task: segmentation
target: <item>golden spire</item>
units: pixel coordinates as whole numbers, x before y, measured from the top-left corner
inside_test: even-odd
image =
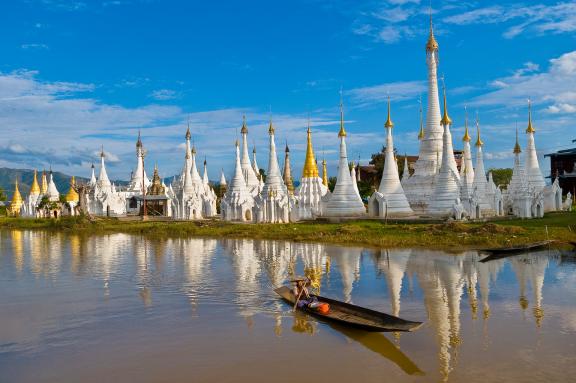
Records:
[[[347,135],[344,126],[344,122],[343,105],[342,94],[342,90],[340,90],[340,129],[338,135],[338,137],[344,137]]]
[[[79,196],[75,189],[75,178],[73,175],[70,182],[70,188],[65,198],[66,198],[66,202],[79,202]]]
[[[518,138],[518,129],[516,126],[516,140],[515,145],[513,151],[514,154],[519,154],[521,153],[521,149]]]
[[[444,84],[444,80],[442,77],[443,87],[443,99],[444,109],[443,116],[441,120],[441,125],[445,126],[448,125],[452,125],[452,121],[448,114],[447,106],[446,93],[446,88]]]
[[[328,181],[327,166],[326,161],[324,158],[322,162],[323,171],[322,178],[322,182],[324,186],[328,187]]]
[[[311,137],[310,120],[308,120],[307,139],[307,148],[306,152],[304,168],[303,169],[302,178],[309,178],[318,177],[319,175],[317,164],[315,159],[315,155],[313,149]]]
[[[437,51],[439,46],[434,36],[433,29],[432,14],[432,10],[431,6],[429,11],[430,15],[430,27],[429,36],[428,40],[426,44],[426,51],[428,52],[432,52]]]
[[[476,119],[477,135],[477,139],[475,145],[475,146],[479,147],[483,146],[483,143],[481,139],[479,123],[478,116]]]
[[[23,200],[19,190],[18,184],[18,180],[15,180],[15,188],[14,192],[9,209],[10,213],[13,215],[18,215],[20,214],[20,210],[23,203]]]
[[[419,104],[420,123],[420,128],[418,136],[418,139],[421,140],[423,139],[425,135],[424,130],[423,122],[423,118],[422,101],[420,97]]]
[[[188,121],[187,130],[185,135],[185,139],[188,140],[192,139],[191,138],[190,125],[189,119]]]
[[[37,172],[38,171],[34,170],[33,182],[31,186],[30,193],[30,194],[39,195],[41,191],[37,180]]]
[[[388,108],[387,119],[385,123],[385,128],[393,128],[394,125],[391,119],[391,111],[390,100],[390,96],[388,96]]]
[[[470,142],[471,140],[471,138],[469,134],[468,125],[468,119],[467,108],[465,105],[465,132],[463,137],[462,140],[466,142]]]
[[[136,145],[137,148],[142,148],[141,134],[140,129],[138,132],[138,137]]]
[[[246,121],[246,117],[247,116],[243,115],[243,121],[241,130],[241,134],[247,134],[248,132]]]
[[[526,130],[526,133],[535,133],[535,130],[532,124],[531,104],[531,100],[529,98],[528,102],[529,118],[528,122],[528,126]]]
[[[270,116],[269,127],[269,134],[272,135],[275,133],[275,129],[272,122],[272,118]]]
[[[46,194],[48,189],[48,184],[45,170],[44,169],[42,173],[41,188],[41,194]]]

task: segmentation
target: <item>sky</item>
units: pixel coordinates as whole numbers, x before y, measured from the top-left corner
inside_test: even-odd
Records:
[[[286,141],[290,147],[293,174],[299,179],[305,154],[307,121],[310,117],[316,154],[329,162],[329,173],[335,174],[337,162],[340,88],[343,92],[349,158],[365,163],[383,146],[387,95],[391,96],[395,146],[400,153],[418,154],[419,97],[426,99],[426,76],[425,45],[428,35],[430,2],[417,0],[360,1],[356,0],[229,1],[123,0],[12,0],[0,4],[0,167],[52,169],[86,177],[103,144],[110,178],[127,180],[136,163],[135,144],[139,129],[147,152],[146,167],[150,173],[156,162],[163,177],[180,173],[184,160],[184,136],[188,120],[200,161],[207,158],[210,179],[218,181],[221,168],[229,177],[234,167],[234,142],[246,114],[250,145],[256,145],[259,166],[268,167],[268,121],[271,115],[276,129],[276,140],[281,164]],[[455,148],[461,148],[465,105],[472,121],[478,113],[483,138],[486,167],[512,167],[515,130],[518,125],[521,145],[526,146],[527,98],[532,99],[537,148],[544,174],[549,175],[549,165],[542,155],[571,146],[576,134],[576,3],[569,1],[432,1],[434,31],[439,45],[439,75],[445,78]]]

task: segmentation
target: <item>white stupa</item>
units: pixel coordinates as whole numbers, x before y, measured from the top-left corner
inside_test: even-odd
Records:
[[[398,168],[394,154],[394,146],[393,142],[392,129],[394,125],[391,120],[390,99],[388,99],[388,116],[385,124],[386,134],[386,147],[384,168],[378,191],[374,192],[370,198],[368,204],[368,212],[370,216],[395,218],[393,217],[404,217],[414,215],[405,194],[398,173]],[[405,156],[405,161],[404,178],[408,173],[408,164]]]
[[[58,202],[60,197],[60,194],[55,184],[52,170],[50,170],[49,175],[49,179],[48,188],[46,194],[45,194],[49,201],[52,202]]]
[[[525,169],[529,188],[530,188],[537,192],[542,190],[545,186],[545,181],[539,166],[535,145],[534,136],[535,130],[532,123],[531,103],[529,100],[529,115],[528,126],[526,130],[527,138],[527,143],[525,161]]]
[[[242,153],[241,158],[242,172],[246,181],[246,185],[248,189],[255,198],[258,195],[261,189],[261,184],[256,172],[250,161],[248,150],[248,145],[247,138],[248,130],[245,116],[244,116],[241,130],[242,138]]]
[[[236,141],[235,149],[236,151],[236,160],[234,174],[228,187],[226,192],[222,198],[221,205],[221,216],[223,220],[232,221],[245,221],[249,222],[253,221],[252,210],[254,203],[254,198],[247,188],[245,179],[242,170],[239,145],[238,141]],[[222,186],[222,181],[227,182],[226,181],[222,173],[221,184]]]
[[[341,100],[340,107],[340,129],[338,136],[340,139],[340,155],[338,173],[336,184],[333,192],[325,197],[321,203],[321,216],[329,218],[354,217],[361,217],[365,215],[366,211],[363,203],[354,187],[348,166],[348,161],[346,145],[346,132],[344,126],[343,105]]]
[[[428,40],[426,44],[426,59],[428,71],[428,97],[427,102],[426,125],[425,129],[422,129],[419,136],[420,141],[419,156],[417,162],[415,163],[413,175],[403,182],[404,189],[411,206],[415,211],[422,212],[426,209],[430,197],[433,191],[435,178],[440,165],[439,162],[442,156],[442,140],[443,130],[440,123],[441,117],[440,113],[438,89],[437,77],[438,57],[438,44],[434,36],[432,22],[432,18],[430,21],[430,31]]]
[[[270,119],[269,130],[269,165],[265,183],[259,195],[255,198],[253,211],[256,222],[278,223],[289,222],[289,212],[294,202],[290,196],[279,169],[275,143],[275,129]]]
[[[472,160],[472,156],[470,144],[471,138],[469,134],[468,125],[468,116],[466,110],[465,123],[465,131],[464,135],[462,139],[464,147],[462,160],[461,165],[460,177],[463,185],[465,182],[467,190],[472,190],[472,186],[474,178],[474,169]]]
[[[483,217],[496,215],[490,203],[486,198],[487,186],[487,179],[484,166],[482,149],[483,143],[481,139],[479,122],[477,118],[476,122],[477,130],[477,139],[475,144],[476,148],[476,165],[472,189],[472,197],[476,202],[475,206],[472,206],[469,212],[471,217],[478,219]]]
[[[132,173],[132,177],[126,191],[132,192],[136,194],[142,194],[143,186],[143,179],[144,181],[144,187],[147,188],[150,186],[151,182],[147,176],[144,167],[142,154],[144,149],[143,148],[140,131],[139,130],[136,146],[136,150],[137,164],[135,169]]]
[[[504,197],[506,210],[511,211],[513,215],[522,218],[531,218],[531,194],[529,190],[524,166],[520,159],[521,149],[518,139],[518,129],[516,129],[516,141],[513,152],[514,154],[514,164],[512,176],[510,182],[507,187]]]
[[[444,113],[441,122],[444,128],[443,139],[442,161],[438,175],[435,184],[434,191],[430,199],[428,207],[428,214],[435,216],[447,218],[449,217],[461,219],[463,214],[463,207],[460,202],[459,174],[454,160],[450,128],[452,121],[448,114],[445,90],[444,91]]]

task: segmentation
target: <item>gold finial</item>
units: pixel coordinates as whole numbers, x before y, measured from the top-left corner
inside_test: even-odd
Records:
[[[318,177],[318,169],[312,144],[311,135],[310,120],[308,117],[307,138],[307,147],[304,167],[303,169],[302,178],[307,178]]]
[[[12,215],[16,215],[16,216],[20,214],[20,210],[23,203],[23,200],[19,190],[18,184],[18,180],[16,178],[15,183],[15,188],[11,203],[9,207],[9,211]]]
[[[535,133],[535,130],[532,124],[532,120],[531,105],[531,101],[532,100],[528,99],[528,109],[529,113],[528,126],[526,130],[526,133]]]
[[[75,189],[75,178],[73,175],[70,182],[70,188],[65,198],[66,198],[66,202],[78,202],[79,200],[79,196]]]
[[[341,88],[340,93],[340,129],[338,135],[338,137],[346,137],[347,134],[346,133],[344,126],[344,122],[343,103],[343,93]]]
[[[239,147],[239,141],[237,138],[235,141],[235,146],[238,147]]]
[[[188,118],[187,130],[185,136],[186,141],[191,139],[190,124],[190,119]]]
[[[524,310],[526,310],[528,308],[529,304],[529,302],[525,296],[521,296],[519,297],[519,301],[520,307]]]
[[[273,125],[272,119],[270,116],[269,125],[269,135],[274,135],[275,131],[275,129]]]
[[[385,123],[385,128],[393,128],[394,125],[391,119],[391,111],[390,100],[390,96],[388,96],[388,108],[387,119]]]
[[[516,140],[515,145],[513,151],[514,154],[519,154],[521,153],[521,149],[518,138],[518,128],[516,125]]]
[[[322,182],[324,186],[328,187],[328,177],[327,168],[327,164],[325,159],[323,159],[322,164],[323,169]]]
[[[45,194],[47,193],[48,185],[46,174],[46,172],[44,169],[42,173],[41,190],[41,194]]]
[[[34,169],[33,182],[30,190],[30,194],[34,194],[36,195],[40,194],[40,190],[41,192],[37,179],[37,171],[35,170]]]
[[[447,106],[446,93],[446,88],[444,82],[444,77],[442,77],[443,89],[443,97],[444,111],[443,116],[441,120],[441,125],[445,126],[448,125],[452,125],[452,121],[448,114]]]
[[[465,106],[465,132],[462,140],[465,142],[470,142],[471,140],[471,138],[469,134],[468,125],[468,119],[467,106]]]
[[[477,115],[476,119],[477,135],[477,139],[475,145],[475,146],[479,147],[483,146],[483,143],[481,139],[480,131],[479,120]]]
[[[138,137],[136,145],[137,148],[142,148],[143,145],[141,139],[141,132],[139,128],[138,133]]]
[[[426,44],[426,51],[428,52],[432,52],[437,51],[439,46],[434,36],[433,29],[432,13],[432,9],[431,5],[429,11],[430,23],[430,27],[429,36],[428,40]]]
[[[420,95],[419,104],[420,123],[420,131],[419,129],[418,139],[421,140],[423,139],[425,135],[423,123],[423,116],[422,103],[422,99]]]
[[[243,115],[243,121],[241,130],[241,134],[247,134],[248,132],[246,121],[246,117],[247,116]]]
[[[192,142],[192,146],[191,151],[192,155],[196,155],[197,151],[196,153],[195,143],[194,139]]]

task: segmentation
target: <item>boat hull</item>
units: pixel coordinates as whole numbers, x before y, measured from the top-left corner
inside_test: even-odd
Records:
[[[407,332],[414,331],[422,325],[422,322],[408,321],[394,316],[324,297],[316,295],[311,295],[319,301],[330,304],[330,311],[326,314],[320,313],[307,307],[299,307],[298,309],[314,316],[322,320],[331,321],[361,329],[374,332]],[[289,287],[283,286],[274,291],[287,302],[294,306],[296,298]]]

